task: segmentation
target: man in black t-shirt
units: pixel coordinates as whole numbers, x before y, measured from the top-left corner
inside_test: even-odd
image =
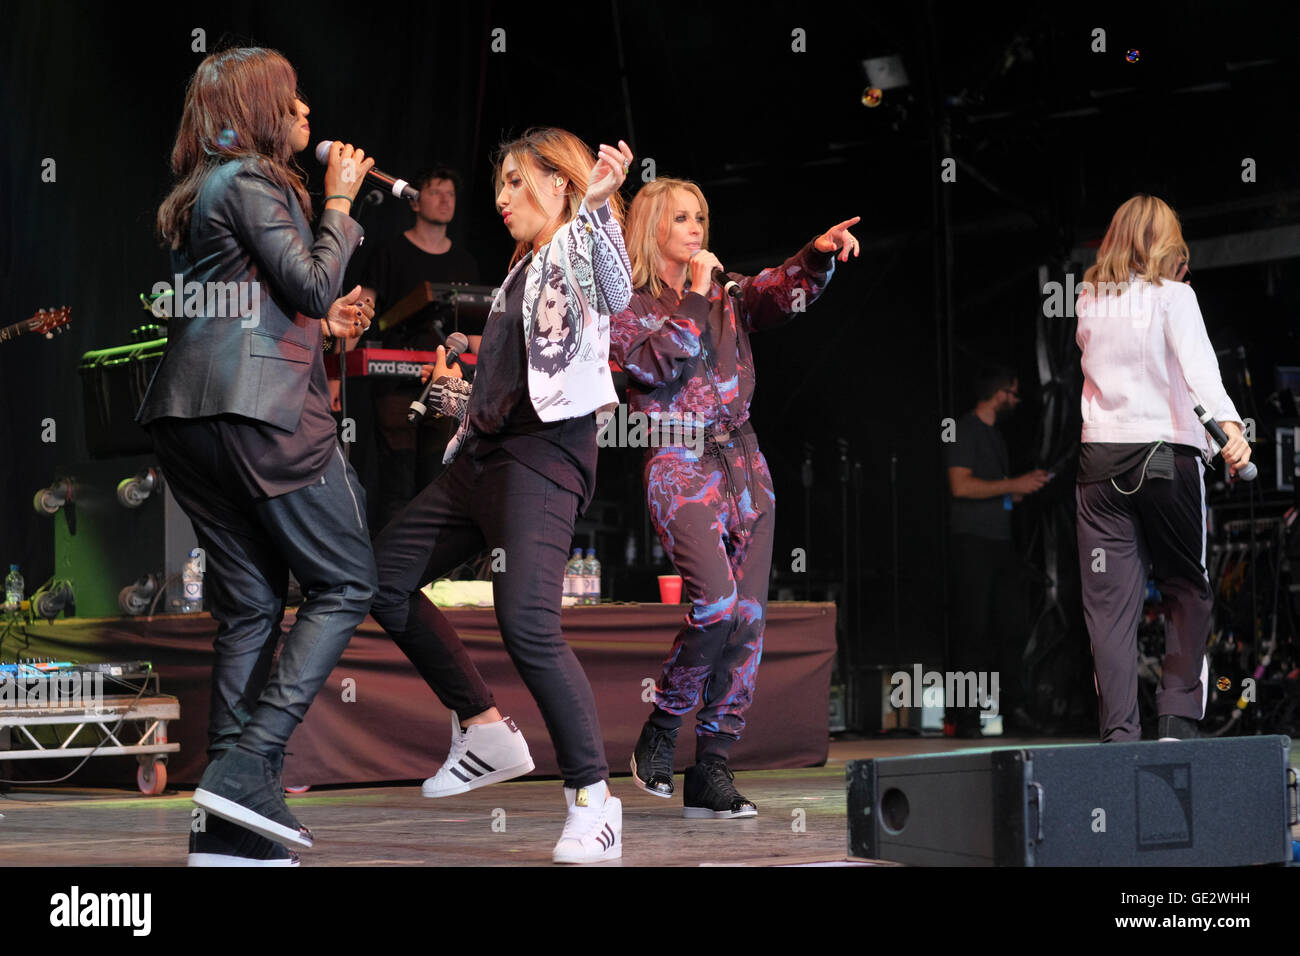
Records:
[[[456,171],[437,165],[413,181],[420,192],[419,201],[410,201],[417,220],[407,231],[377,246],[362,273],[363,297],[369,295],[376,304],[376,314],[381,316],[422,282],[476,284],[479,280],[478,265],[470,254],[447,236],[447,228],[454,216],[459,180]],[[419,383],[371,382],[376,428],[376,451],[378,474],[371,494],[376,498],[374,527],[378,532],[426,485],[442,471],[442,455],[455,430],[456,421],[427,415],[418,428],[407,423],[407,409],[422,389]],[[477,326],[455,328],[452,314],[431,304],[386,332],[379,331],[377,322],[362,344],[392,349],[434,350],[454,330],[468,334],[471,353],[476,351],[482,334],[481,320]]]
[[[1041,488],[1050,478],[1044,470],[1034,470],[1010,479],[1007,445],[994,423],[1010,414],[1019,404],[1019,385],[1013,370],[995,365],[981,372],[976,381],[976,405],[955,423],[955,434],[946,444],[946,463],[951,494],[950,551],[953,584],[949,668],[957,672],[998,673],[998,711],[1007,723],[1020,701],[1019,673],[1025,635],[1019,615],[1016,583],[1018,562],[1012,545],[1010,515],[1014,503]],[[951,731],[962,737],[979,737],[981,702],[967,700],[962,708],[947,702]]]

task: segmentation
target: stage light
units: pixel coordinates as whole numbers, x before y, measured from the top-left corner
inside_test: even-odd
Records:
[[[130,616],[139,616],[144,614],[149,610],[161,588],[160,576],[153,574],[141,576],[136,582],[121,589],[118,598],[119,605],[123,613]]]
[[[48,588],[43,588],[31,597],[31,608],[36,616],[47,620],[52,621],[66,608],[75,605],[74,593],[69,581],[55,581]]]
[[[124,479],[117,486],[117,499],[125,508],[136,508],[143,504],[155,490],[161,487],[161,473],[158,469],[150,467],[130,478]]]
[[[70,479],[59,479],[50,486],[36,492],[33,499],[33,506],[38,514],[53,515],[72,499],[72,487]]]
[[[887,55],[862,60],[861,64],[871,88],[883,91],[905,87],[911,84],[900,55]]]

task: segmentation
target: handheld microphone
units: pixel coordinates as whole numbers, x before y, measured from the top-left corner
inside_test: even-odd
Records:
[[[428,404],[430,396],[435,388],[441,388],[431,373],[429,381],[418,398],[410,404],[407,416],[408,423],[413,424],[419,423],[428,411]],[[464,334],[457,332],[448,337],[445,364],[449,367],[469,346],[468,338]]]
[[[1198,404],[1194,409],[1199,419],[1211,437],[1219,446],[1221,450],[1228,443],[1229,439],[1217,421]],[[1253,462],[1249,462],[1238,470],[1237,475],[1245,481],[1253,481],[1257,476],[1258,470]]]
[[[390,175],[372,167],[366,174],[366,178],[371,180],[383,186],[395,197],[408,199],[414,201],[418,200],[419,192],[405,180]],[[320,141],[316,147],[315,156],[322,165],[328,165],[329,157],[334,141]]]
[[[712,276],[713,280],[721,284],[724,288],[724,292],[734,298],[739,298],[741,295],[741,290],[739,284],[728,276],[721,268],[714,268]]]

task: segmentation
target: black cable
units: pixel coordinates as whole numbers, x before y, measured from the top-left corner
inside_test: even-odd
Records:
[[[1260,639],[1261,640],[1258,612],[1257,580],[1255,570],[1258,558],[1255,510],[1255,487],[1253,482],[1247,482],[1250,546],[1247,572],[1249,579],[1252,651],[1253,666],[1250,670],[1252,674],[1258,668],[1261,654]]]
[[[166,592],[169,585],[181,577],[181,573],[174,573],[165,577],[159,587],[149,607],[146,617],[146,622],[151,623],[158,602]]]

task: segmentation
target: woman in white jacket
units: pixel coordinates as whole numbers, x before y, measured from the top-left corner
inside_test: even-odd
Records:
[[[1175,212],[1159,198],[1138,194],[1116,211],[1092,267],[1087,270],[1078,304],[1077,341],[1083,353],[1082,440],[1077,490],[1078,536],[1084,610],[1092,644],[1103,743],[1141,739],[1137,696],[1136,634],[1149,568],[1168,608],[1163,674],[1157,696],[1158,734],[1162,740],[1196,737],[1196,723],[1203,717],[1207,688],[1206,647],[1214,598],[1205,567],[1205,518],[1204,467],[1211,457],[1206,434],[1193,408],[1200,404],[1220,423],[1229,439],[1222,456],[1234,473],[1250,460],[1250,448],[1242,436],[1241,419],[1225,390],[1194,292],[1182,282],[1189,254]]]
[[[595,411],[617,404],[609,367],[610,315],[627,307],[632,281],[619,221],[622,206],[618,193],[633,157],[625,144],[601,146],[597,155],[563,129],[534,129],[500,149],[497,208],[517,248],[485,326],[473,390],[453,408],[439,389],[438,407],[463,419],[445,459],[450,466],[399,513],[374,542],[380,584],[371,611],[453,715],[453,740],[446,763],[423,787],[424,796],[441,798],[529,772],[534,764],[515,722],[503,716],[452,626],[421,593],[420,586],[488,549],[493,555],[494,606],[504,644],[547,724],[563,777],[568,819],[551,858],[559,863],[587,863],[621,856],[621,802],[609,794],[609,774],[591,686],[562,635],[560,613],[565,563],[576,520],[594,492],[597,449]],[[436,378],[460,373],[446,370],[440,346]]]

